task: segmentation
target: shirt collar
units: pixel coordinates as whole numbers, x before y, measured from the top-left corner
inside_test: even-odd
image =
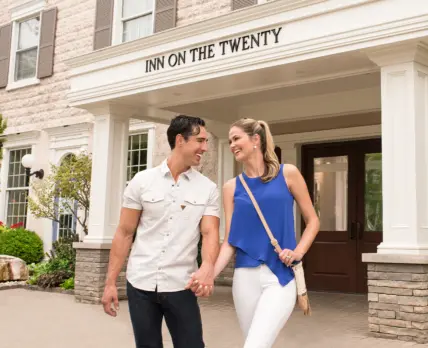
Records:
[[[168,174],[171,174],[170,168],[169,168],[167,163],[167,159],[166,159],[162,162],[161,167],[161,172],[164,176]],[[193,177],[194,179],[195,171],[191,166],[188,171],[181,173],[189,180],[191,180]]]

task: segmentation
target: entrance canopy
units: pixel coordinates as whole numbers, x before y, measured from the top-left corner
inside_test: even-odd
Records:
[[[366,54],[373,49],[410,40],[427,43],[428,29],[427,20],[428,12],[425,1],[413,1],[411,7],[405,0],[383,1],[362,0],[346,1],[300,1],[280,0],[223,15],[212,19],[162,32],[142,39],[107,48],[71,60],[71,90],[69,97],[71,105],[92,110],[101,104],[115,105],[122,115],[165,123],[174,113],[184,113],[203,117],[215,123],[214,132],[222,133],[223,126],[242,116],[263,119],[273,123],[336,115],[360,114],[380,110],[380,69]]]

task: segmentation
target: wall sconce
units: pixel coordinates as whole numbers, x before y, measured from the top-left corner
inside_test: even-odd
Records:
[[[44,175],[44,173],[43,169],[38,170],[31,173],[30,172],[35,160],[33,155],[31,154],[26,154],[22,159],[21,161],[22,165],[26,168],[26,172],[28,176],[36,175],[34,176],[39,179],[43,179]]]

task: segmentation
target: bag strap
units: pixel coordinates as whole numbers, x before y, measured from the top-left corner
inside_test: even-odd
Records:
[[[256,200],[246,182],[242,175],[240,173],[239,178],[251,200],[256,210],[265,229],[270,239],[271,243],[274,247],[279,254],[282,250],[278,242],[274,237],[264,217]]]

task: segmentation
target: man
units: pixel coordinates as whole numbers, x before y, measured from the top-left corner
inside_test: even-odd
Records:
[[[175,348],[204,348],[201,318],[196,296],[208,296],[212,293],[214,266],[219,250],[219,208],[217,187],[213,182],[192,168],[199,165],[203,154],[207,149],[208,138],[203,119],[180,115],[173,119],[167,131],[168,141],[172,151],[170,155],[160,166],[140,172],[130,181],[126,189],[118,227],[113,240],[106,283],[102,302],[106,313],[114,317],[118,308],[118,299],[116,281],[131,247],[135,231],[136,235],[129,258],[127,268],[127,290],[130,314],[137,348],[163,348],[161,327],[164,316]],[[200,237],[202,233],[202,266],[197,270],[197,247]],[[193,272],[199,286],[195,289],[185,289]]]

